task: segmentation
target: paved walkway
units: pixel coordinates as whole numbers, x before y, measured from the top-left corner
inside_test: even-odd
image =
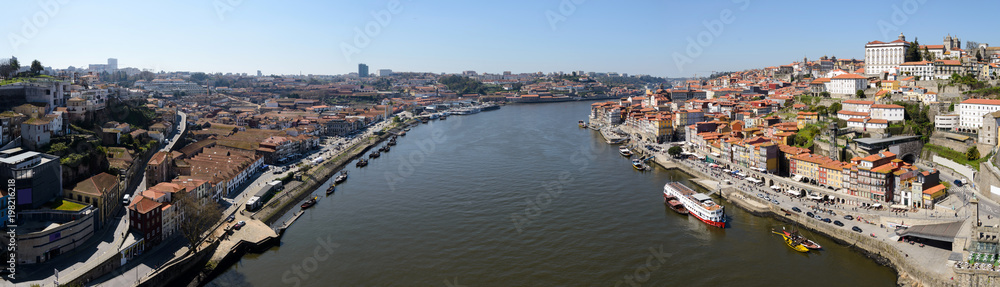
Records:
[[[932,247],[926,247],[890,240],[895,234],[893,229],[889,228],[888,223],[893,220],[904,221],[913,214],[895,216],[890,212],[858,208],[853,206],[821,203],[806,199],[792,196],[786,193],[774,191],[760,184],[752,183],[738,177],[721,173],[719,177],[732,181],[735,189],[742,192],[734,194],[743,198],[755,196],[767,201],[775,200],[779,208],[791,211],[793,207],[800,208],[802,216],[807,212],[811,212],[821,217],[828,217],[832,220],[842,221],[844,227],[831,226],[848,230],[855,226],[862,229],[862,233],[871,235],[884,241],[888,242],[902,252],[911,262],[926,267],[922,269],[938,274],[942,278],[949,278],[956,275],[948,264],[948,257],[953,251]],[[939,223],[959,221],[967,221],[969,215],[956,217],[913,216],[922,221],[935,221]],[[707,163],[687,160],[679,161],[692,168],[705,168],[711,173]],[[855,220],[848,220],[842,217],[849,214],[855,216]],[[759,207],[761,203],[751,200],[744,200]],[[880,218],[871,222],[871,218]]]

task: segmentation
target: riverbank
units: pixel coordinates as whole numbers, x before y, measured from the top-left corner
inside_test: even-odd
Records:
[[[909,256],[898,249],[882,240],[862,233],[836,228],[831,225],[807,218],[799,213],[786,210],[753,196],[750,196],[730,186],[721,188],[720,196],[739,208],[751,214],[762,217],[768,217],[795,225],[801,228],[823,235],[841,245],[848,246],[879,264],[891,268],[897,272],[897,286],[946,286],[957,285],[954,281],[939,276],[919,265],[908,260]],[[697,170],[662,157],[654,157],[654,161],[662,167],[668,169],[677,169],[702,180],[716,180]],[[878,228],[873,224],[870,228]],[[705,186],[711,190],[713,187]]]
[[[396,134],[404,128],[417,124],[416,120],[411,120],[378,135],[372,135],[367,140],[354,145],[334,157],[299,174],[299,180],[286,185],[287,189],[283,191],[260,210],[250,215],[251,220],[238,232],[230,228],[222,229],[211,251],[198,257],[178,261],[177,265],[184,265],[185,272],[156,272],[164,275],[147,277],[147,286],[163,286],[151,282],[170,282],[171,286],[179,285],[192,286],[202,286],[215,278],[240,260],[247,253],[262,253],[279,244],[284,231],[304,212],[300,211],[274,228],[275,222],[324,184],[335,174],[370,150]],[[182,280],[178,275],[186,276],[184,282],[172,282]]]

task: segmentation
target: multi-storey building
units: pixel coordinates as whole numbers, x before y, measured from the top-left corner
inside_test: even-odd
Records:
[[[960,118],[959,130],[967,132],[978,132],[983,125],[984,115],[998,111],[1000,111],[1000,100],[980,99],[968,99],[961,102],[957,108]]]
[[[55,197],[62,194],[62,168],[57,156],[22,150],[20,147],[6,150],[0,151],[0,180],[7,182],[13,181],[16,192],[16,206],[17,210],[37,209]]]
[[[64,198],[71,199],[83,203],[92,205],[96,208],[98,228],[116,215],[119,208],[122,204],[122,185],[117,176],[103,172],[80,182],[72,189],[66,191]]]
[[[865,73],[869,75],[879,75],[899,67],[900,64],[904,63],[905,53],[911,44],[905,40],[905,36],[901,33],[897,40],[887,43],[879,41],[874,41],[870,42],[865,45]]]

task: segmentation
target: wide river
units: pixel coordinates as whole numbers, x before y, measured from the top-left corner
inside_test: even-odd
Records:
[[[321,201],[286,231],[280,246],[261,254],[249,254],[208,286],[612,286],[895,286],[895,272],[825,238],[804,231],[805,235],[825,247],[822,251],[804,254],[793,251],[769,230],[783,226],[780,222],[751,215],[718,198],[731,217],[731,228],[712,228],[692,217],[679,216],[662,203],[662,187],[668,181],[688,182],[689,175],[656,167],[652,172],[636,172],[615,147],[605,144],[599,133],[577,127],[577,121],[587,117],[591,101],[512,106],[468,116],[454,116],[414,128],[390,151],[361,169],[350,166],[350,178],[329,197],[318,191]],[[703,192],[702,187],[689,183],[691,187]]]

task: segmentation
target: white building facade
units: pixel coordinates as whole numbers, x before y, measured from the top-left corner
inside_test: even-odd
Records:
[[[978,99],[967,99],[959,104],[958,110],[959,112],[959,121],[960,121],[958,129],[969,132],[977,132],[983,125],[983,117],[985,114],[995,112],[1000,110],[1000,100]]]
[[[901,33],[897,40],[887,43],[879,41],[874,41],[870,42],[865,45],[865,72],[869,75],[878,75],[888,71],[893,68],[899,67],[900,64],[904,63],[904,57],[905,51],[909,48],[910,43],[905,41],[905,36]]]

